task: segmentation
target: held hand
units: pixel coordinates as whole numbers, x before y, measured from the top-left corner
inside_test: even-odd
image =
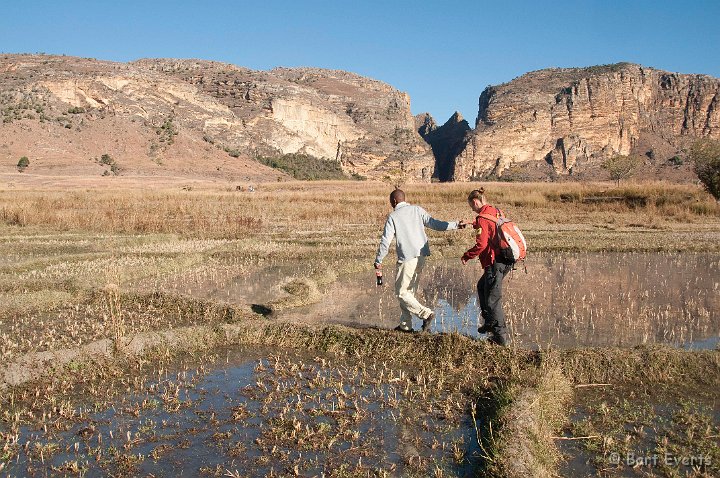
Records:
[[[377,263],[374,263],[374,268],[377,269],[381,269],[383,264],[375,262]]]
[[[467,264],[468,260],[464,257],[462,257],[461,260],[462,264],[465,265]]]
[[[469,226],[473,226],[474,224],[474,220],[469,220],[461,219],[458,224],[458,228],[463,229],[468,227]]]

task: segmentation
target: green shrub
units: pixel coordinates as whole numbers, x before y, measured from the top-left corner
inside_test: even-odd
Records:
[[[29,165],[29,160],[25,155],[18,160],[17,167],[20,172],[24,171]]]
[[[678,167],[684,164],[684,160],[680,157],[676,155],[674,156],[667,161],[674,166]]]
[[[80,114],[85,113],[85,109],[81,107],[73,107],[69,109],[68,108],[68,113],[73,114]]]
[[[175,117],[171,116],[172,117],[167,118],[160,127],[156,129],[156,134],[160,136],[159,141],[168,145],[172,145],[174,142],[174,137],[178,135],[178,130],[173,121]]]
[[[617,155],[607,159],[602,163],[601,167],[609,172],[612,180],[616,181],[617,185],[619,186],[621,180],[629,178],[632,174],[642,163],[641,158],[632,155],[628,156],[624,155]]]
[[[231,149],[225,146],[224,151],[228,153],[228,155],[234,158],[238,158],[240,155],[241,154],[239,150],[237,149]]]
[[[103,172],[103,176],[108,176],[112,174],[115,175],[119,175],[121,169],[117,162],[108,154],[103,154],[100,159],[96,159],[96,163],[106,166],[110,166],[110,169]]]
[[[694,169],[699,179],[707,190],[715,199],[720,200],[720,142],[715,140],[706,139],[695,142],[690,152],[690,158],[694,163]]]
[[[349,179],[347,175],[343,172],[339,163],[334,161],[317,158],[309,155],[297,153],[273,157],[256,157],[257,161],[270,167],[284,171],[296,179],[301,180],[320,180]]]

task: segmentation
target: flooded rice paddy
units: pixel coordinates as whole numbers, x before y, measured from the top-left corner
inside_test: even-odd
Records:
[[[160,283],[148,284],[152,288],[166,292],[185,295],[203,299],[236,304],[251,303],[262,304],[269,303],[282,293],[282,286],[291,278],[302,274],[304,268],[295,263],[286,263],[264,266],[249,270],[243,268],[233,267],[202,266],[198,269],[192,269],[179,274],[170,276]]]
[[[355,360],[282,351],[257,350],[227,350],[202,366],[196,360],[173,369],[160,367],[144,378],[135,380],[133,388],[114,401],[85,403],[79,407],[64,403],[34,411],[35,417],[16,431],[8,451],[14,458],[2,462],[6,476],[78,475],[83,476],[309,476],[469,476],[478,463],[477,428],[467,412],[470,399],[440,371],[420,366],[408,370],[391,362],[365,363]]]
[[[720,406],[716,390],[700,389],[679,383],[670,387],[654,384],[651,390],[645,387],[605,385],[578,389],[569,423],[564,431],[564,439],[557,442],[566,459],[560,469],[560,475],[566,476],[640,477],[651,476],[688,476],[707,477],[720,475]]]
[[[612,346],[630,347],[641,344],[664,344],[693,349],[715,349],[720,342],[720,255],[714,253],[616,252],[610,253],[536,253],[504,279],[504,309],[517,346],[533,348],[543,347]],[[399,309],[394,294],[394,264],[388,262],[385,266],[385,285],[376,288],[374,271],[341,275],[326,288],[319,302],[277,314],[277,318],[305,323],[337,323],[350,326],[392,328],[399,322]],[[477,337],[477,327],[483,323],[477,300],[476,284],[483,272],[478,261],[463,266],[459,261],[432,257],[423,272],[418,296],[436,312],[436,320],[432,327],[433,332],[455,332]],[[266,304],[283,293],[282,286],[294,278],[308,277],[315,271],[303,264],[286,263],[248,272],[211,269],[168,278],[162,285],[163,290],[221,302]],[[415,328],[419,329],[420,321],[416,319]]]
[[[158,365],[147,375],[118,390],[120,396],[107,400],[91,393],[69,401],[59,400],[33,408],[21,418],[4,411],[2,437],[0,476],[26,476],[474,476],[482,464],[483,451],[478,444],[479,424],[471,413],[472,394],[458,377],[422,363],[409,367],[390,357],[385,362],[284,350],[240,349],[213,352],[210,359],[189,358],[173,367]],[[717,348],[720,331],[720,255],[707,253],[538,253],[505,280],[505,310],[516,346],[527,348],[634,345],[659,343],[688,348]],[[719,463],[717,390],[707,393],[687,392],[695,401],[681,400],[683,394],[653,401],[633,391],[595,388],[579,392],[566,437],[561,449],[569,459],[561,471],[564,475],[638,476],[637,468],[610,464],[611,453],[671,453],[679,458],[701,450]],[[229,304],[268,304],[285,294],[283,286],[294,278],[310,277],[317,272],[292,262],[256,269],[243,264],[227,264],[224,269],[207,263],[191,270],[172,271],[150,288]],[[320,287],[323,293],[310,305],[276,312],[271,319],[301,324],[339,323],[355,327],[395,327],[399,311],[393,291],[393,265],[387,264],[385,286],[376,287],[373,271],[342,275]],[[418,295],[437,312],[431,333],[460,333],[476,337],[481,320],[474,287],[482,272],[478,263],[462,266],[459,261],[433,257],[423,274]],[[693,470],[681,464],[661,472],[670,475]],[[655,468],[640,468],[640,472],[656,472]]]
[[[540,253],[529,257],[526,272],[521,266],[504,280],[504,305],[508,324],[513,332],[516,344],[523,347],[634,346],[640,344],[668,344],[679,347],[713,349],[718,345],[720,333],[720,255],[704,253]],[[318,304],[285,314],[289,318],[304,321],[338,322],[348,325],[394,328],[399,319],[399,309],[394,294],[392,265],[386,265],[386,285],[375,287],[373,272],[341,277]],[[455,332],[477,337],[477,327],[482,324],[475,287],[482,271],[478,262],[464,266],[458,261],[437,260],[428,262],[420,283],[420,297],[435,310],[437,319],[432,326],[432,332]]]

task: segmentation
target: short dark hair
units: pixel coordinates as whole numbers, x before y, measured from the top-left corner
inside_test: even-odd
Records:
[[[397,188],[390,194],[390,200],[393,201],[393,200],[397,203],[399,203],[405,201],[405,193],[401,189]]]

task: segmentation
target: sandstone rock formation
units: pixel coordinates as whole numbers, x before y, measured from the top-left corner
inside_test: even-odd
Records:
[[[467,121],[463,119],[459,112],[455,112],[446,123],[438,127],[432,117],[426,113],[421,120],[421,115],[416,116],[416,127],[419,123],[418,132],[431,147],[436,160],[436,177],[441,181],[453,181],[455,170],[455,160],[464,148],[466,136],[470,129]]]
[[[596,171],[603,159],[618,154],[646,154],[650,166],[660,167],[699,137],[720,138],[720,80],[709,76],[670,73],[627,63],[577,69],[551,69],[532,72],[503,85],[488,87],[479,97],[479,111],[475,127],[454,162],[453,180],[503,175],[513,168],[521,167],[532,177],[538,178],[550,175],[574,175],[588,171]]]
[[[126,64],[60,56],[30,55],[0,55],[0,169],[12,169],[20,156],[31,156],[34,160],[28,171],[50,170],[58,174],[74,174],[83,169],[97,175],[108,168],[96,160],[103,154],[111,156],[118,166],[114,173],[202,175],[228,179],[261,177],[272,180],[286,176],[251,160],[256,155],[272,156],[290,153],[302,153],[340,163],[344,171],[378,179],[388,177],[395,181],[429,181],[435,167],[431,149],[416,132],[408,95],[380,82],[342,71],[303,68],[256,71],[227,64],[197,60],[147,59]]]
[[[532,72],[503,85],[489,87],[480,95],[478,116],[473,131],[457,112],[439,128],[429,114],[411,116],[409,96],[386,84],[343,71],[308,68],[280,68],[261,72],[227,64],[198,60],[148,59],[126,64],[62,56],[31,55],[0,55],[0,173],[15,174],[18,158],[28,155],[32,165],[21,174],[76,175],[156,175],[254,181],[288,179],[285,174],[254,161],[253,157],[300,153],[338,162],[346,173],[395,182],[428,181],[433,176],[443,181],[512,176],[520,170],[522,179],[557,177],[601,178],[600,163],[614,154],[645,154],[644,175],[693,177],[689,164],[679,166],[685,148],[698,137],[720,138],[719,80],[708,76],[676,74],[625,63],[579,69],[551,69]]]
[[[424,140],[426,136],[437,128],[437,124],[431,114],[426,112],[416,115],[415,116],[415,128]]]

